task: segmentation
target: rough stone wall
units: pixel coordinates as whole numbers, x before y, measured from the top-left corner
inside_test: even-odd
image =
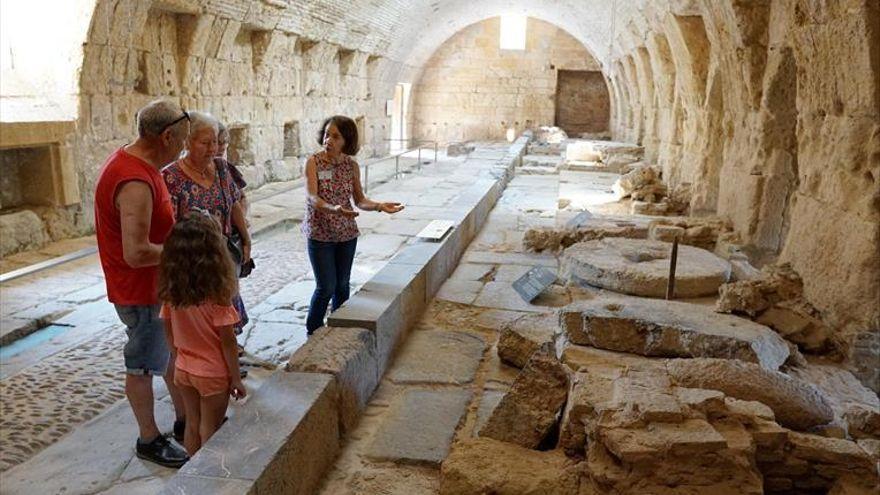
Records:
[[[612,129],[616,138],[644,143],[647,158],[661,163],[665,179],[672,187],[686,183],[692,184],[692,213],[715,213],[730,220],[742,240],[763,260],[787,260],[804,279],[805,294],[832,326],[849,338],[880,331],[880,83],[880,3],[876,0],[851,0],[832,2],[793,0],[742,2],[701,0],[671,12],[661,6],[618,13],[621,28],[615,37],[618,50],[607,74],[614,96]]]
[[[380,56],[319,39],[309,38],[291,30],[303,27],[290,19],[296,6],[272,9],[271,2],[220,1],[207,3],[193,13],[188,8],[193,2],[101,0],[97,5],[87,41],[80,84],[81,98],[76,153],[85,209],[90,211],[91,195],[98,170],[108,154],[134,137],[134,114],[139,107],[158,96],[177,99],[184,108],[208,111],[232,128],[231,154],[239,161],[251,186],[274,180],[287,180],[298,177],[307,155],[319,148],[315,138],[320,122],[329,115],[342,114],[364,120],[360,160],[386,151],[389,125],[383,102],[406,67]],[[307,28],[311,36],[327,35]],[[91,215],[86,215],[85,229],[89,229]]]
[[[552,124],[555,117],[556,69],[577,70],[599,70],[598,64],[582,44],[566,32],[548,23],[528,18],[525,51],[501,50],[499,46],[500,18],[492,18],[467,27],[450,38],[431,56],[413,89],[413,136],[445,142],[475,139],[504,139],[508,128],[513,127],[519,132],[526,128]],[[602,93],[596,97],[608,99],[607,88],[601,87]]]

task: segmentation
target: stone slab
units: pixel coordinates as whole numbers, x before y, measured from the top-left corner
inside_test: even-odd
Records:
[[[564,252],[562,273],[571,280],[577,282],[637,296],[665,298],[669,274],[672,243],[658,241],[610,237],[602,239],[582,242],[570,246]],[[729,280],[731,271],[730,264],[709,251],[681,244],[678,249],[678,257],[675,278],[675,298],[686,298],[717,294],[718,287]]]
[[[727,442],[709,423],[701,419],[689,419],[679,423],[652,423],[643,429],[614,428],[601,430],[602,442],[619,459],[627,463],[637,463],[647,461],[670,454],[674,456],[703,455],[727,448]]]
[[[554,313],[523,316],[503,328],[497,344],[498,354],[502,361],[518,368],[523,368],[533,353],[543,346],[553,346],[558,329],[558,319]]]
[[[183,475],[177,475],[164,488],[160,493],[163,495],[200,495],[208,493],[215,495],[244,495],[250,493],[254,483],[252,480],[245,480],[233,478],[222,478],[201,476]]]
[[[450,278],[441,286],[435,297],[438,299],[464,304],[471,305],[483,287],[484,283],[477,281],[472,281],[460,279]]]
[[[479,432],[480,436],[516,444],[526,448],[537,448],[555,424],[559,413],[565,404],[569,386],[568,370],[548,351],[543,350],[533,354],[526,365]]]
[[[327,326],[342,327],[352,327],[365,328],[375,331],[380,322],[399,317],[396,305],[399,303],[397,294],[388,292],[374,292],[367,290],[361,290],[355,294],[339,308],[330,314],[327,320]]]
[[[358,238],[357,249],[356,256],[373,259],[387,259],[393,256],[394,254],[407,239],[406,236],[387,234],[367,234]]]
[[[437,466],[447,457],[453,437],[471,399],[471,392],[467,390],[441,390],[407,389],[392,404],[367,451],[367,457],[377,461],[389,461],[401,464],[411,464]]]
[[[834,419],[833,410],[828,400],[815,386],[777,371],[765,369],[755,364],[736,360],[701,358],[697,359],[674,359],[667,362],[667,372],[674,383],[681,387],[699,388],[718,390],[730,397],[748,401],[758,401],[772,409],[777,420],[781,425],[797,430],[805,430],[815,426],[826,425]]]
[[[789,347],[781,337],[770,329],[746,319],[717,313],[708,308],[691,304],[643,298],[603,297],[574,302],[560,311],[560,321],[571,342],[616,351],[629,352],[647,356],[678,357],[712,357],[741,360],[758,363],[768,370],[778,369],[789,356]]]
[[[489,282],[483,288],[477,297],[473,302],[473,305],[482,307],[506,310],[528,312],[542,313],[548,311],[547,307],[528,303],[524,301],[508,282]]]
[[[463,262],[474,263],[508,265],[508,264],[529,266],[540,265],[547,267],[551,269],[556,269],[558,265],[557,259],[553,256],[522,253],[500,253],[485,251],[468,251],[462,259]]]
[[[412,333],[404,344],[386,376],[396,383],[404,384],[423,383],[465,384],[472,383],[487,345],[481,338],[471,334],[460,332],[418,331]]]
[[[454,280],[480,282],[488,281],[487,278],[495,271],[495,265],[488,264],[460,263],[456,268],[450,277],[450,280]]]
[[[168,493],[174,493],[176,484],[190,481],[176,478],[189,476],[249,480],[253,483],[249,492],[309,494],[316,490],[324,473],[332,464],[339,449],[337,394],[333,377],[327,374],[278,371],[268,378],[261,388],[241,411],[230,419],[175,476],[167,487]]]
[[[340,428],[343,433],[351,431],[357,423],[359,417],[377,386],[380,378],[379,374],[375,335],[372,331],[358,328],[345,328],[323,327],[316,331],[308,341],[294,353],[287,365],[287,371],[326,373],[334,376],[339,394],[339,410]]]

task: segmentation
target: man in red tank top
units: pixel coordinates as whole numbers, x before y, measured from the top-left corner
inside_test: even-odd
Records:
[[[137,116],[138,139],[112,153],[102,168],[97,182],[95,196],[95,224],[99,255],[105,276],[108,298],[115,305],[118,315],[127,328],[128,340],[124,348],[126,371],[125,391],[139,426],[139,437],[136,443],[136,456],[169,467],[181,467],[188,459],[184,450],[168,441],[159,431],[154,418],[153,375],[164,375],[177,415],[174,429],[182,431],[184,422],[182,400],[173,382],[173,362],[169,367],[170,351],[166,342],[165,329],[158,315],[160,307],[157,294],[158,268],[163,243],[174,223],[170,195],[158,170],[179,156],[189,129],[189,115],[175,103],[157,99],[141,109]]]

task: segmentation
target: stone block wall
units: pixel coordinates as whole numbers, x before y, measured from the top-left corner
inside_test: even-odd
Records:
[[[554,123],[557,70],[599,70],[598,64],[582,43],[560,28],[540,20],[528,18],[526,35],[526,50],[500,50],[500,18],[491,18],[462,29],[440,46],[424,67],[413,88],[413,107],[411,111],[414,136],[444,142],[484,139],[505,139],[507,128],[514,127],[518,133],[525,129]],[[608,100],[607,89],[600,86],[597,98]]]
[[[717,214],[731,221],[738,235],[762,261],[777,259],[790,262],[804,280],[806,298],[821,311],[823,318],[849,342],[873,341],[880,330],[880,175],[880,2],[869,0],[822,2],[791,0],[747,2],[703,0],[675,8],[625,9],[618,13],[618,25],[627,26],[615,35],[616,52],[607,73],[612,91],[612,128],[615,138],[644,144],[647,159],[662,164],[664,180],[672,187],[692,185],[691,212],[697,214]]]
[[[87,39],[80,78],[80,105],[75,138],[70,149],[83,195],[77,231],[84,234],[92,228],[92,194],[99,169],[110,152],[134,139],[136,109],[155,98],[164,97],[178,100],[185,109],[208,111],[230,127],[232,135],[229,155],[243,165],[243,172],[253,187],[269,181],[299,178],[307,156],[319,148],[315,138],[322,119],[338,113],[363,121],[359,160],[387,152],[390,122],[385,113],[385,99],[390,97],[406,66],[364,49],[377,51],[377,41],[360,45],[333,31],[317,32],[306,21],[291,19],[297,14],[317,15],[317,6],[283,5],[267,1],[253,2],[227,0],[215,2],[175,1],[98,0]]]

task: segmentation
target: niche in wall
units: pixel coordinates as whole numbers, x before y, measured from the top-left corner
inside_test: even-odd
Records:
[[[67,206],[81,202],[77,176],[68,151],[59,140],[73,130],[73,122],[29,122],[27,123],[5,123],[0,125],[5,143],[0,148],[0,207],[4,210],[9,209],[26,208],[30,206]]]
[[[283,157],[298,157],[301,152],[300,131],[300,126],[298,121],[293,121],[284,124],[283,135]]]
[[[251,142],[249,130],[249,126],[245,125],[234,125],[229,128],[230,137],[228,151],[228,155],[230,162],[239,165],[253,165],[255,161],[254,155],[251,149]]]

